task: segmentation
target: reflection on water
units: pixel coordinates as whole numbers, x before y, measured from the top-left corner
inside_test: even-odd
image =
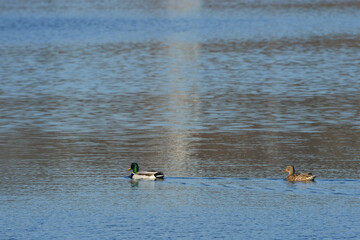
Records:
[[[357,187],[359,177],[360,95],[359,67],[360,5],[355,1],[214,1],[210,0],[188,1],[88,1],[40,1],[3,1],[0,7],[0,194],[0,236],[6,239],[38,238],[45,229],[45,237],[51,239],[67,234],[64,238],[114,238],[133,235],[135,225],[144,230],[144,237],[158,235],[162,238],[190,238],[184,232],[196,237],[238,238],[237,232],[248,238],[285,238],[268,229],[280,229],[287,236],[291,233],[300,238],[352,238],[360,234],[353,226],[359,225],[359,203]],[[123,178],[130,163],[137,161],[143,170],[154,169],[163,171],[167,178],[161,182],[134,182]],[[300,171],[310,171],[319,177],[314,184],[291,184],[281,180],[287,176],[281,171],[290,163]],[[302,212],[306,218],[289,225],[297,211]],[[74,236],[68,229],[75,225]]]
[[[191,146],[192,136],[198,132],[196,127],[189,127],[200,118],[200,100],[199,91],[201,79],[199,74],[195,71],[193,66],[197,64],[200,56],[200,44],[196,42],[189,43],[176,41],[178,35],[174,35],[168,38],[167,58],[170,60],[165,67],[167,73],[165,77],[169,82],[164,88],[168,95],[168,99],[165,99],[166,107],[166,112],[164,116],[165,126],[168,132],[166,138],[166,142],[167,146],[161,152],[168,160],[169,170],[176,169],[186,172],[192,169],[192,166],[197,164],[197,160],[191,158],[192,151]]]

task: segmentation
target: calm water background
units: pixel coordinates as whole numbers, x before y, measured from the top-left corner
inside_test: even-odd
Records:
[[[46,1],[4,0],[0,5],[0,239],[152,239],[245,239],[358,239],[360,235],[360,27],[360,1],[212,1],[208,0],[128,1]],[[132,181],[125,177],[127,168],[135,160],[142,168],[163,170],[167,177],[162,182]],[[291,163],[302,171],[311,171],[318,176],[316,183],[286,183],[282,170]]]

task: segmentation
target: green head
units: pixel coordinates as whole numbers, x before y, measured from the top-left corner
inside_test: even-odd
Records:
[[[133,170],[134,173],[137,173],[139,171],[139,167],[137,163],[132,163],[129,169],[128,170],[128,171]]]

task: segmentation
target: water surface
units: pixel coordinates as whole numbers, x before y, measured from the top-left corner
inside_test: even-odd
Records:
[[[319,238],[354,239],[358,236],[359,215],[360,123],[359,113],[360,93],[360,4],[356,1],[149,1],[19,1],[1,1],[0,11],[0,239],[87,239],[91,238],[120,239],[127,237],[148,238],[205,238],[236,239],[240,238],[299,239]],[[126,170],[133,161],[138,162],[141,169],[159,169],[168,177],[162,182],[132,182],[126,178]],[[310,171],[319,177],[314,184],[286,183],[282,170],[291,163],[300,171]]]

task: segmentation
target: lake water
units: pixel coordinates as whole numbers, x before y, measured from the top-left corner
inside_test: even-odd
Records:
[[[267,0],[253,1],[170,0],[94,1],[4,0],[0,5],[0,239],[246,239],[358,239],[360,235],[360,6],[359,1],[311,1]],[[165,181],[131,181],[126,170],[132,162],[137,162],[142,170],[153,169],[164,171]],[[318,176],[314,183],[288,183],[282,170],[291,163],[300,171],[309,171]]]

